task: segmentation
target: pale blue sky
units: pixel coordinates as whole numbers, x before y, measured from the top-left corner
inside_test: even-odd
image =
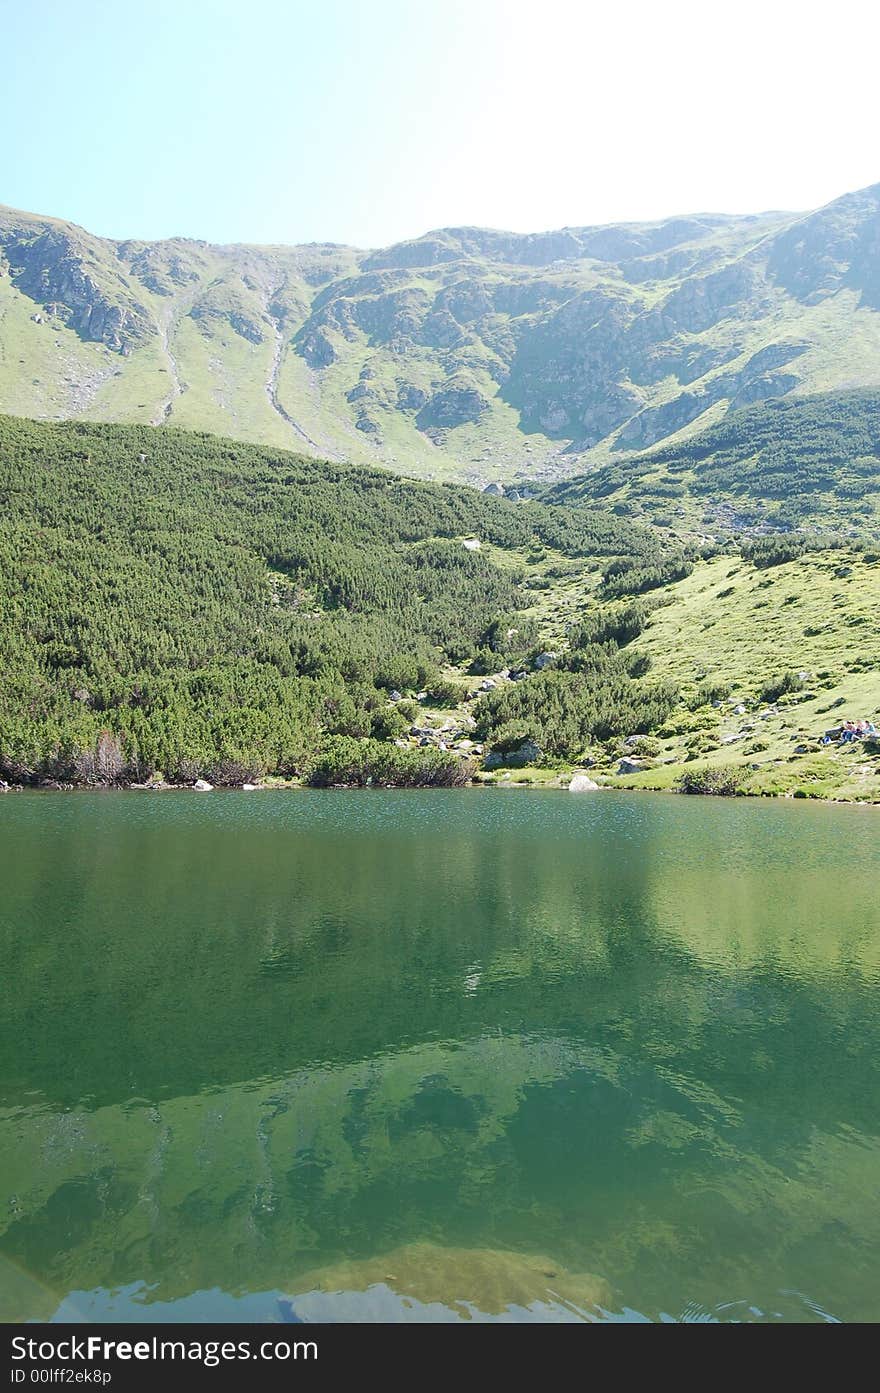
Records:
[[[880,178],[874,93],[878,27],[873,5],[841,0],[832,7],[776,0],[738,0],[728,5],[682,0],[653,3],[499,0],[131,0],[0,0],[3,83],[0,89],[0,202],[72,219],[105,236],[193,236],[215,241],[342,241],[370,247],[460,222],[525,230],[689,212],[808,208]]]

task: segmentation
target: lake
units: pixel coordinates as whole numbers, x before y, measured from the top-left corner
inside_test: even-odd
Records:
[[[880,908],[880,810],[762,801],[510,790],[446,792],[8,794],[0,799],[0,1104],[0,1317],[67,1320],[877,1320],[880,1316]]]

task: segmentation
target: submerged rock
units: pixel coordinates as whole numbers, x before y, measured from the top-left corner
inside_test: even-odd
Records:
[[[340,1300],[351,1298],[343,1318],[370,1320],[394,1317],[406,1304],[440,1305],[452,1314],[466,1319],[472,1314],[501,1315],[512,1308],[556,1308],[578,1314],[609,1306],[612,1294],[606,1281],[591,1273],[573,1273],[546,1256],[485,1248],[444,1247],[427,1241],[403,1246],[384,1255],[335,1264],[306,1274],[296,1281],[295,1311],[314,1319],[331,1312],[326,1297],[335,1293],[333,1307],[338,1313]],[[420,1318],[410,1310],[409,1319]]]

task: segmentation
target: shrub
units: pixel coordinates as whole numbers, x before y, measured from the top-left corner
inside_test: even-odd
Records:
[[[314,787],[344,786],[349,787],[460,787],[469,783],[475,771],[473,762],[433,748],[403,749],[374,740],[337,737],[330,740],[312,763],[308,773],[308,783]]]
[[[804,682],[795,671],[789,670],[765,684],[760,693],[761,700],[768,703],[774,702],[784,695],[802,690],[804,686]]]
[[[205,776],[209,782],[219,786],[237,787],[245,783],[255,782],[265,771],[260,765],[253,761],[233,758],[224,758],[208,765],[205,771]]]
[[[743,792],[741,784],[741,772],[733,766],[719,767],[684,771],[678,782],[678,791],[688,794],[719,796],[737,796]]]
[[[604,609],[584,620],[570,635],[571,649],[580,649],[594,643],[612,642],[621,647],[631,642],[644,630],[649,612],[647,604],[643,601],[634,601],[623,606]]]
[[[626,754],[638,757],[656,757],[662,752],[662,744],[658,739],[648,736],[639,736],[628,741],[625,748]]]
[[[456,706],[463,699],[464,689],[462,685],[453,681],[441,679],[434,682],[427,690],[428,699],[433,704],[443,707]]]
[[[722,701],[730,695],[731,687],[728,683],[708,680],[700,684],[689,704],[690,709],[695,710],[703,706],[710,705],[717,701]]]
[[[756,539],[742,544],[741,551],[744,559],[752,564],[758,569],[764,569],[776,566],[801,557],[807,548],[803,537],[782,537],[776,536]]]

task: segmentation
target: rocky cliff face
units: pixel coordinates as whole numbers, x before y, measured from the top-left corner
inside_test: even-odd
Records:
[[[221,247],[179,239],[156,243],[108,241],[61,222],[0,209],[0,346],[9,369],[0,369],[0,408],[59,415],[53,380],[72,381],[67,410],[83,402],[115,419],[156,419],[360,459],[383,460],[404,471],[454,474],[483,484],[493,477],[552,477],[588,462],[672,440],[711,413],[820,386],[872,385],[880,379],[880,185],[845,197],[814,214],[676,218],[657,223],[578,228],[525,236],[468,227],[447,229],[369,254],[342,247]],[[77,388],[77,376],[102,384],[102,396]],[[112,371],[100,355],[109,353],[130,360]]]
[[[88,240],[60,226],[51,226],[31,237],[16,235],[15,228],[0,226],[0,244],[14,287],[32,300],[45,312],[71,328],[84,340],[101,343],[116,351],[128,352],[151,332],[148,312],[131,293],[121,277],[107,276],[101,257],[90,249]]]

